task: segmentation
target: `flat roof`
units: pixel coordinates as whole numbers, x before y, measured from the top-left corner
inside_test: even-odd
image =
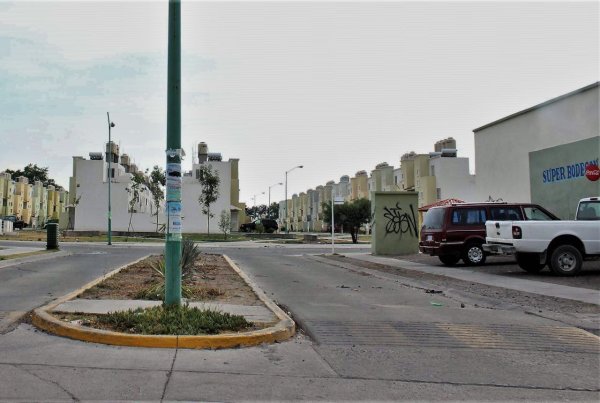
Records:
[[[553,103],[569,97],[589,90],[595,88],[599,86],[599,81],[584,87],[560,96],[549,100],[534,106],[515,113],[490,123],[472,130],[475,133],[484,129],[515,117],[529,112],[533,110],[538,109]]]

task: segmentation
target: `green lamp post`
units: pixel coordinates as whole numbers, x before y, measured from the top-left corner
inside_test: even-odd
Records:
[[[166,210],[167,220],[165,244],[165,305],[181,305],[181,269],[180,265],[181,253],[181,186],[182,182],[181,161],[182,154],[181,145],[181,38],[180,31],[181,16],[179,0],[169,0],[168,49],[167,131],[166,152]]]

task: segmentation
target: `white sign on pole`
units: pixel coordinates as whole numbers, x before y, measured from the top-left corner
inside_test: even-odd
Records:
[[[337,196],[335,197],[334,198],[334,203],[335,205],[339,205],[344,204],[344,198],[342,197]]]

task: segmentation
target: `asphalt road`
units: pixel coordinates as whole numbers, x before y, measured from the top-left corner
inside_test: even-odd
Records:
[[[476,267],[481,272],[520,279],[527,279],[562,285],[600,290],[600,259],[592,260],[586,260],[583,265],[582,271],[576,276],[572,277],[558,276],[552,273],[547,267],[539,273],[532,274],[524,271],[516,264],[514,257],[508,256],[492,256],[487,258],[486,264]],[[419,254],[400,257],[403,259],[435,266],[445,267],[437,257]],[[468,270],[473,270],[473,266],[466,266],[461,260],[457,265],[452,267]]]
[[[0,336],[0,399],[51,400],[196,400],[219,401],[259,400],[536,400],[576,400],[595,401],[600,397],[598,339],[580,330],[558,322],[526,314],[517,309],[486,309],[467,303],[463,307],[454,299],[409,286],[401,277],[390,274],[380,276],[323,263],[310,255],[330,252],[328,246],[244,244],[202,244],[206,251],[227,253],[270,296],[289,311],[307,333],[284,343],[235,350],[203,351],[130,348],[90,344],[48,335],[24,324]],[[160,252],[162,246],[63,245],[73,255],[0,269],[0,304],[14,309],[27,309],[68,291],[110,270],[151,251]],[[348,251],[361,251],[353,246],[347,246]]]
[[[62,244],[57,257],[41,256],[42,260],[24,263],[19,263],[0,268],[0,311],[6,312],[21,311],[27,311],[40,306],[77,288],[118,267],[156,251],[156,247],[146,247],[122,245],[114,245],[109,249],[106,245],[80,244]],[[6,242],[0,242],[0,246],[24,246],[23,242],[12,243]],[[34,245],[43,248],[46,244],[27,242],[28,246]],[[4,261],[2,265],[11,264],[11,261]]]

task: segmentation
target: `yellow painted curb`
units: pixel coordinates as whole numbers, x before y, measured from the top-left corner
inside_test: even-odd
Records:
[[[114,275],[124,268],[145,259],[147,256],[119,268],[89,283],[81,288],[58,299],[40,308],[34,310],[33,314],[32,323],[39,328],[54,334],[78,340],[104,344],[125,346],[163,348],[217,349],[256,345],[286,340],[292,337],[295,333],[295,324],[291,318],[265,295],[235,263],[228,256],[222,255],[228,263],[252,289],[258,297],[279,319],[278,323],[268,328],[248,332],[213,335],[180,336],[174,335],[137,335],[108,331],[67,323],[56,318],[48,312],[62,303],[75,297],[87,289]]]

